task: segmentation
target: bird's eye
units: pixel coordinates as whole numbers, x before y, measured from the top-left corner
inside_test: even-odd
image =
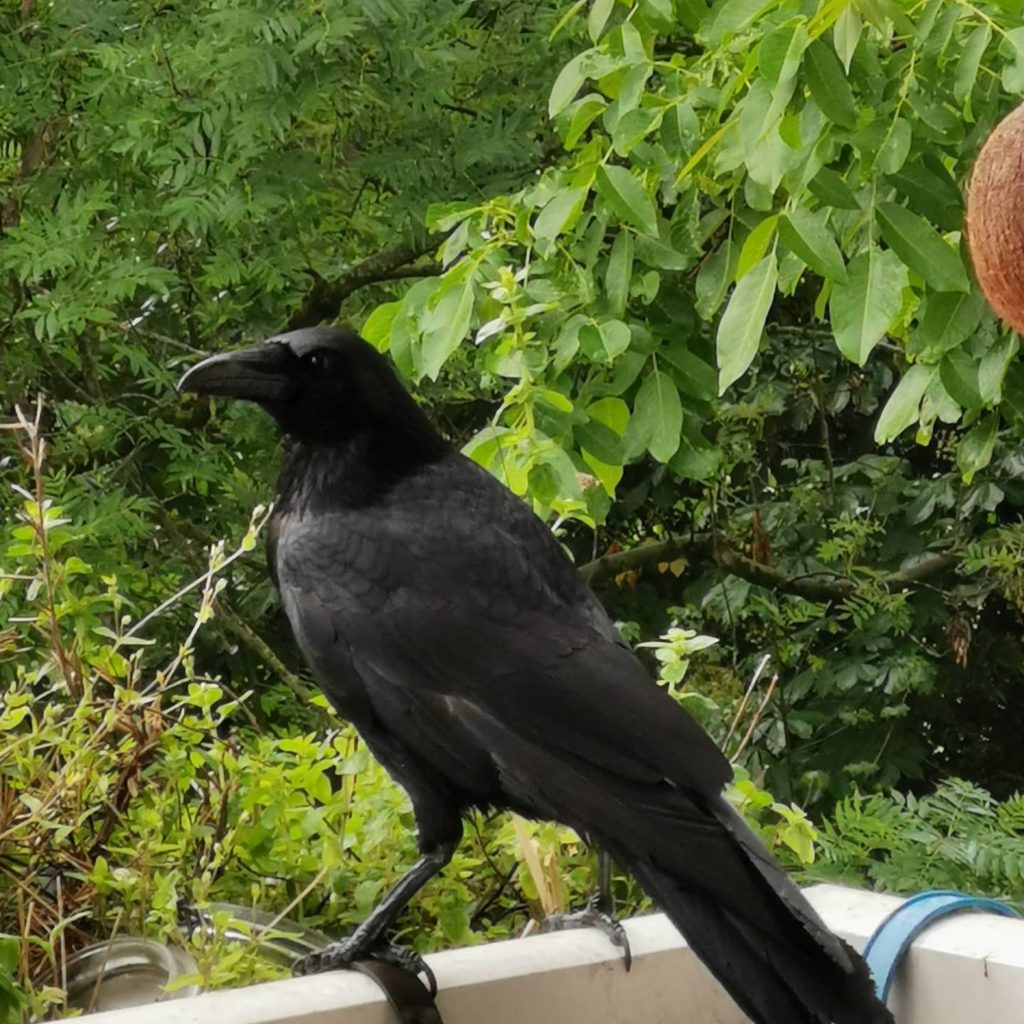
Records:
[[[309,364],[312,368],[321,369],[325,369],[329,367],[329,361],[326,355],[322,353],[314,353],[309,356]]]

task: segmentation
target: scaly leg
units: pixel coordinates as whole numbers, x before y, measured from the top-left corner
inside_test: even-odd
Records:
[[[560,931],[585,927],[594,927],[602,931],[612,943],[622,949],[626,970],[630,971],[632,960],[631,948],[624,928],[614,916],[614,901],[612,891],[612,864],[610,856],[603,850],[598,850],[598,888],[581,910],[550,916],[540,923],[540,932]]]
[[[432,994],[436,993],[436,981],[431,970],[417,953],[389,942],[384,936],[411,899],[424,885],[447,865],[454,854],[455,844],[451,842],[425,853],[380,902],[351,935],[346,938],[329,944],[320,951],[309,954],[295,963],[292,973],[298,976],[318,973],[337,968],[361,959],[372,958],[394,963],[415,973],[424,973]]]

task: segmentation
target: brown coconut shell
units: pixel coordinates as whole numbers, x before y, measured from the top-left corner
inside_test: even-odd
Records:
[[[965,225],[970,255],[981,290],[995,313],[1018,332],[1024,334],[1024,106],[1020,106],[1000,123],[986,141],[974,165],[967,191]]]

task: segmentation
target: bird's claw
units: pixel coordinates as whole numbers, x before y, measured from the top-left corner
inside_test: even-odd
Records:
[[[549,916],[540,923],[540,932],[550,932],[589,927],[597,928],[604,933],[612,944],[622,949],[625,967],[628,972],[632,964],[632,953],[628,937],[620,921],[610,914],[600,909],[598,897],[594,896],[582,910]]]
[[[382,941],[369,948],[349,938],[327,944],[323,949],[305,955],[294,964],[292,969],[293,977],[306,976],[346,967],[360,960],[373,959],[393,964],[414,975],[425,976],[431,998],[437,995],[436,978],[431,968],[419,954],[412,950],[387,941]]]

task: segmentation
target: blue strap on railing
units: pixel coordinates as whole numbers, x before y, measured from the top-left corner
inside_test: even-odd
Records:
[[[918,935],[936,921],[950,914],[966,911],[983,911],[1010,917],[1021,917],[1013,908],[1004,903],[991,899],[970,896],[956,891],[944,890],[931,890],[911,897],[892,913],[878,926],[865,947],[864,956],[875,982],[877,995],[885,1002],[897,968],[903,956]]]

